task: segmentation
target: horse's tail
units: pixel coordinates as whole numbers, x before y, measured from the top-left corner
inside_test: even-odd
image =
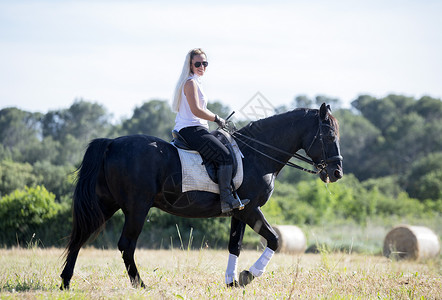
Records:
[[[104,159],[107,148],[112,141],[111,139],[102,139],[94,139],[88,146],[81,164],[77,171],[76,185],[73,197],[73,206],[72,210],[73,224],[72,230],[66,250],[66,257],[74,251],[78,251],[94,232],[97,236],[105,224],[105,217],[100,207],[96,193],[96,186],[98,175]]]

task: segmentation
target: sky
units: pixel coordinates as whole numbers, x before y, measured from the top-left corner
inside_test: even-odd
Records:
[[[190,49],[200,47],[207,53],[209,65],[202,81],[210,102],[217,100],[235,110],[240,110],[259,94],[275,107],[292,103],[295,96],[305,95],[311,98],[320,95],[339,99],[345,108],[362,93],[381,98],[392,93],[419,98],[426,95],[442,99],[442,1],[423,0],[319,1],[169,1],[49,1],[0,0],[0,109],[13,106],[28,111],[45,113],[49,111],[68,108],[77,98],[102,104],[117,120],[130,117],[135,108],[152,99],[171,100],[186,54]]]

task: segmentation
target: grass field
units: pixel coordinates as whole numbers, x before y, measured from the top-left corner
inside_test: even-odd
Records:
[[[61,267],[63,262],[61,249],[43,249],[39,248],[23,249],[14,249],[0,249],[0,298],[5,299],[239,299],[308,299],[312,298],[333,299],[442,299],[442,272],[440,259],[421,262],[392,261],[380,256],[338,253],[305,254],[300,256],[279,253],[274,256],[265,274],[244,288],[226,289],[224,282],[224,273],[227,261],[227,251],[205,249],[197,250],[136,250],[136,260],[147,289],[135,289],[131,286],[118,250],[99,250],[92,248],[82,249],[79,257],[69,291],[59,291]],[[239,262],[239,271],[249,268],[260,255],[260,251],[242,251]]]

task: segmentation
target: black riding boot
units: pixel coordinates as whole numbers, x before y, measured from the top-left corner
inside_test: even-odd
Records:
[[[249,198],[241,200],[234,197],[232,193],[231,182],[232,184],[232,175],[233,165],[220,165],[218,171],[218,180],[220,192],[221,207],[222,213],[227,213],[235,209],[242,210],[246,204],[250,202]]]

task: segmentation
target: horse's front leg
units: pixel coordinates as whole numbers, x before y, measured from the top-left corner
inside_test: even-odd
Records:
[[[253,230],[267,240],[267,246],[263,253],[257,261],[247,270],[241,271],[239,278],[239,285],[244,286],[248,284],[256,277],[260,277],[264,272],[269,262],[279,245],[279,237],[267,221],[258,206],[252,210],[247,212],[247,215],[243,215],[245,221]]]
[[[237,263],[240,253],[246,224],[242,221],[241,221],[234,217],[232,217],[231,222],[231,226],[229,244],[228,248],[229,250],[229,255],[227,267],[225,275],[225,280],[227,287],[235,287],[239,286],[238,282]]]

